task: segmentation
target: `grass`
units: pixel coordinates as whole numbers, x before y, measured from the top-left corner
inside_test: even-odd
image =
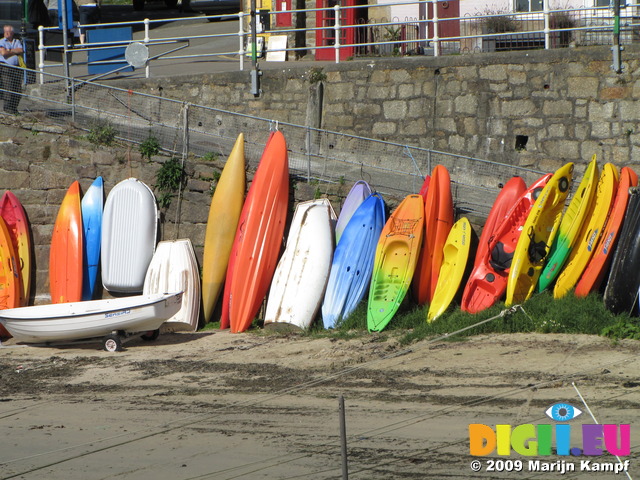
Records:
[[[469,336],[492,333],[550,333],[602,335],[616,341],[626,338],[640,340],[640,326],[638,319],[625,314],[615,315],[606,309],[600,294],[592,294],[585,298],[578,298],[571,294],[561,299],[554,299],[548,291],[534,296],[513,312],[452,336],[450,340],[461,340]],[[507,308],[502,302],[478,314],[467,314],[454,306],[432,323],[426,323],[427,306],[419,307],[405,299],[395,316],[384,331],[376,334],[382,341],[392,334],[404,346],[418,341],[452,333],[498,315]],[[325,338],[350,339],[373,335],[367,332],[367,305],[365,299],[350,317],[342,320],[333,330],[324,330],[319,316],[308,331],[300,334],[315,338]],[[255,321],[253,326],[260,327],[260,322]]]

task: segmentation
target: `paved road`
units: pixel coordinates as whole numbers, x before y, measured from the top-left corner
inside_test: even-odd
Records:
[[[189,58],[171,59],[158,59],[150,62],[150,77],[172,76],[199,73],[208,73],[240,70],[240,64],[237,54],[240,47],[238,38],[239,22],[236,14],[238,10],[237,2],[221,1],[203,11],[184,13],[177,8],[167,8],[162,2],[151,1],[143,11],[135,11],[131,5],[111,5],[103,7],[103,23],[108,24],[123,22],[142,22],[146,17],[151,21],[149,38],[153,41],[181,38],[182,42],[152,46],[148,49],[150,58],[162,54],[173,56],[186,56]],[[72,55],[73,64],[70,71],[73,76],[85,79],[91,78],[87,71],[86,60],[86,53],[82,51],[74,51]],[[140,68],[132,73],[122,73],[101,78],[100,81],[106,81],[110,78],[120,78],[126,77],[145,78],[145,68]],[[144,27],[142,23],[133,24],[133,39],[141,42],[144,38]],[[260,60],[260,69],[281,68],[284,62],[268,62]],[[64,74],[62,67],[47,66],[46,73]],[[251,58],[245,57],[244,69],[248,71],[251,67]],[[181,50],[168,54],[166,53],[180,46],[185,46]],[[203,5],[199,1],[193,0],[193,6]],[[224,17],[215,19],[209,17],[214,15]],[[317,62],[304,62],[310,65]],[[213,38],[209,35],[220,35]],[[300,65],[301,61],[294,64]]]

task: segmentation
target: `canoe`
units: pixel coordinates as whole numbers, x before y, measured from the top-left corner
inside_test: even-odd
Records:
[[[328,199],[324,198],[300,203],[296,207],[287,239],[285,250],[275,270],[267,301],[264,319],[264,327],[274,329],[283,328],[308,329],[314,320],[320,306],[330,272],[335,240],[335,229],[336,215]]]
[[[603,296],[605,307],[615,314],[625,313],[630,314],[635,313],[640,283],[640,187],[632,187],[629,192],[630,196],[619,240],[612,260],[610,273]]]
[[[277,263],[281,247],[287,214],[289,186],[287,146],[283,134],[279,131],[274,131],[266,146],[251,184],[250,191],[244,204],[236,234],[238,242],[229,298],[229,312],[231,332],[235,333],[242,332],[248,329],[257,313],[270,285]]]
[[[81,201],[81,211],[83,228],[84,242],[83,281],[82,300],[90,300],[94,297],[96,288],[100,258],[101,236],[102,218],[104,199],[103,184],[103,179],[99,176],[93,182],[84,195]]]
[[[336,244],[338,243],[345,228],[351,218],[360,205],[371,195],[372,191],[369,185],[366,181],[360,180],[354,184],[349,193],[348,193],[342,206],[336,223],[335,230]]]
[[[474,268],[483,262],[489,249],[489,244],[495,232],[501,225],[510,210],[527,189],[526,184],[522,178],[518,176],[514,176],[502,187],[498,194],[488,215],[483,227],[475,257]]]
[[[608,162],[604,167],[597,186],[595,199],[584,223],[576,244],[572,250],[567,263],[558,277],[553,292],[554,298],[561,298],[574,288],[581,275],[592,256],[601,235],[617,190],[618,180],[618,173],[616,167]]]
[[[578,241],[579,235],[594,200],[599,177],[599,172],[595,154],[585,171],[583,177],[562,218],[550,250],[544,267],[538,281],[538,291],[542,291],[551,286],[562,270],[568,259],[573,247]]]
[[[367,323],[369,331],[382,331],[392,319],[406,295],[416,268],[421,245],[424,234],[424,201],[420,195],[408,195],[400,204],[391,215],[383,228],[377,245],[371,282],[370,286],[367,313]]]
[[[0,311],[0,322],[12,335],[17,341],[28,343],[57,342],[92,338],[107,335],[113,332],[135,333],[156,330],[168,318],[177,312],[181,304],[182,293],[165,293],[145,296],[134,296],[99,300],[32,306]]]
[[[204,319],[205,323],[211,322],[215,306],[222,290],[237,226],[244,200],[245,186],[245,170],[244,135],[240,133],[229,156],[218,181],[210,206],[205,236],[202,270],[202,298]]]
[[[448,236],[443,249],[443,260],[437,285],[427,315],[427,321],[432,322],[445,312],[460,290],[461,285],[468,270],[473,253],[472,249],[475,242],[473,240],[474,232],[468,219],[464,216],[454,224]]]
[[[0,309],[9,309],[21,306],[20,276],[18,258],[14,248],[9,230],[4,220],[0,216]],[[0,335],[7,333],[0,331]]]
[[[384,201],[378,193],[369,196],[356,211],[344,230],[341,240],[337,245],[334,254],[322,307],[322,317],[325,328],[334,328],[338,321],[349,316],[363,299],[369,285],[373,268],[376,249],[385,220]]]
[[[153,256],[157,238],[158,212],[154,194],[146,184],[135,178],[130,178],[120,182],[109,192],[104,207],[101,240],[101,272],[103,285],[109,292],[126,293],[142,292],[146,272]]]
[[[6,223],[17,257],[20,268],[20,284],[21,306],[26,306],[29,301],[31,288],[33,249],[32,237],[27,216],[25,210],[15,194],[10,191],[6,191],[0,199],[0,215]]]
[[[562,211],[571,186],[573,167],[573,163],[569,162],[555,172],[544,188],[535,202],[525,222],[514,252],[508,277],[505,302],[507,306],[527,300],[533,293],[551,245],[556,235],[562,216]]]
[[[595,253],[589,262],[576,286],[575,295],[579,297],[585,297],[591,292],[599,290],[608,272],[618,240],[627,208],[629,197],[629,188],[637,186],[638,178],[635,172],[630,167],[622,167],[620,174],[620,180],[614,201],[603,233],[595,249]]]
[[[476,261],[476,265],[469,277],[462,296],[461,309],[469,313],[477,313],[494,305],[504,294],[507,286],[507,282],[513,255],[524,225],[534,203],[553,174],[548,174],[543,176],[531,185],[516,201],[501,224],[491,237],[490,242],[482,260]]]
[[[189,331],[197,331],[200,312],[200,304],[201,294],[199,270],[194,250],[190,239],[180,239],[173,241],[162,241],[157,246],[146,274],[143,290],[143,295],[149,295],[167,292],[183,291],[181,307],[177,313],[166,320],[162,327],[162,332]]]
[[[433,170],[430,181],[425,202],[423,243],[421,248],[413,281],[413,291],[414,297],[418,304],[423,304],[431,302],[436,286],[443,257],[443,248],[450,230],[453,224],[453,204],[449,171],[443,165],[437,165]]]
[[[51,299],[52,303],[60,303],[77,302],[82,299],[84,242],[82,225],[79,181],[74,181],[67,191],[57,215],[52,235],[49,258],[49,275]]]

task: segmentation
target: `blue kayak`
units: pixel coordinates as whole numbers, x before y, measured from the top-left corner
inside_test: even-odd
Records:
[[[333,328],[340,319],[348,317],[358,305],[366,293],[371,277],[376,249],[380,234],[385,223],[384,201],[380,195],[376,193],[371,195],[359,206],[346,226],[338,243],[335,250],[322,308],[322,315],[325,328]]]
[[[84,239],[83,283],[82,300],[92,300],[94,295],[97,281],[98,271],[98,266],[100,262],[101,236],[102,219],[104,198],[103,189],[103,179],[99,175],[87,190],[81,201],[81,209]]]

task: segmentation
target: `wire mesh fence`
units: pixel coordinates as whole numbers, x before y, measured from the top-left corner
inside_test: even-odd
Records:
[[[152,137],[169,155],[185,155],[227,157],[239,133],[244,133],[246,158],[249,168],[256,168],[270,130],[279,129],[287,138],[290,171],[293,176],[323,185],[346,184],[362,179],[367,180],[379,193],[400,199],[408,194],[418,192],[427,174],[438,164],[446,166],[451,175],[455,205],[459,214],[486,216],[501,185],[514,175],[520,175],[529,184],[543,173],[534,169],[510,165],[407,145],[334,132],[203,106],[45,73],[44,83],[29,85],[23,94],[19,107],[22,114],[49,120],[57,124],[72,124],[89,132],[108,128],[120,140],[140,144]]]

